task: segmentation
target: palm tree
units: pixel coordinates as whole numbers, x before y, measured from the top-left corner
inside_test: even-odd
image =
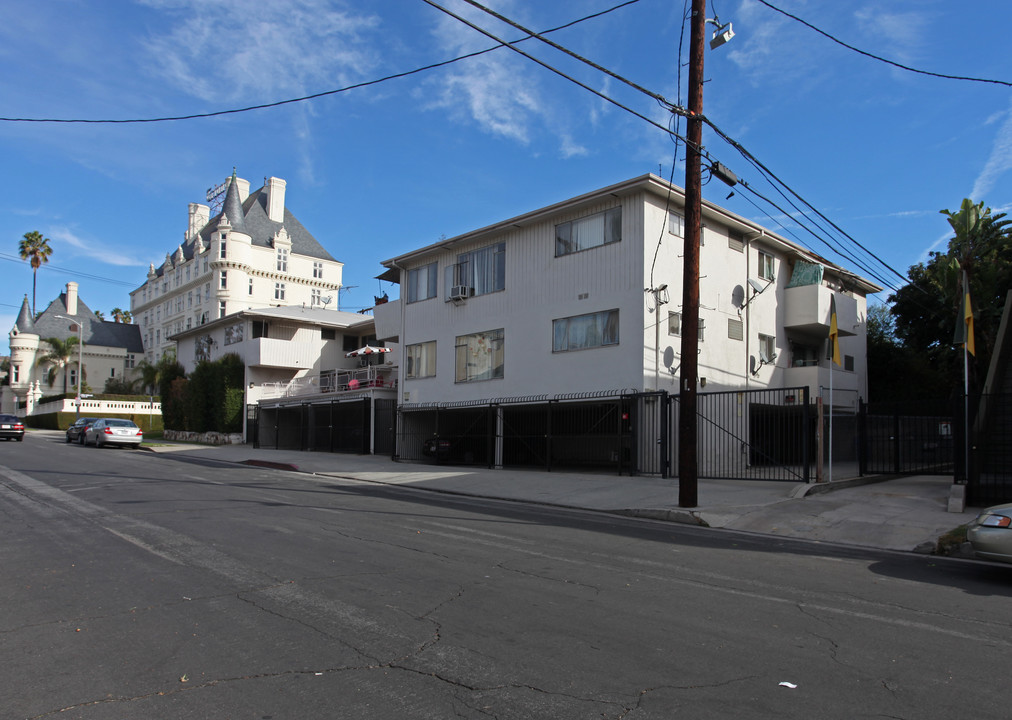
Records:
[[[139,371],[142,388],[151,395],[158,391],[160,376],[160,366],[151,364],[147,359],[143,359],[136,365],[136,369]]]
[[[75,354],[79,341],[77,337],[71,337],[65,340],[55,337],[44,338],[44,343],[48,344],[50,351],[38,359],[38,365],[50,365],[46,377],[49,388],[53,386],[58,371],[69,365]],[[67,393],[67,372],[63,374],[63,393]]]
[[[33,288],[32,311],[33,317],[36,316],[36,287],[37,271],[42,264],[48,263],[52,250],[49,244],[49,240],[36,231],[32,231],[25,234],[19,244],[19,252],[21,259],[29,261],[33,271]]]
[[[118,307],[111,309],[111,314],[115,323],[131,323],[132,319],[132,313],[128,310],[123,310]]]
[[[104,314],[102,311],[98,310],[94,310],[93,312],[99,319],[104,321]]]

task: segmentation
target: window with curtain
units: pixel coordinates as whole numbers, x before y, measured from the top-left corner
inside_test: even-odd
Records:
[[[572,221],[556,225],[556,257],[562,256],[588,249],[621,241],[621,207],[617,207]]]
[[[445,292],[448,300],[451,287],[460,286],[470,288],[470,295],[474,296],[505,290],[505,243],[498,243],[479,249],[458,255],[457,263],[447,268]]]
[[[456,337],[455,382],[469,382],[502,379],[504,375],[504,329],[498,329]]]
[[[437,273],[437,263],[432,263],[422,267],[408,270],[407,302],[411,303],[436,297]]]
[[[553,320],[553,352],[564,352],[619,344],[619,311],[615,309]]]
[[[406,346],[406,378],[414,378],[434,377],[436,373],[436,341],[430,341]]]

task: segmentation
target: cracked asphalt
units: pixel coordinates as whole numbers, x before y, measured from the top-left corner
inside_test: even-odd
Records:
[[[5,676],[0,695],[0,718],[378,718],[806,718],[1006,718],[1003,683],[1012,655],[1009,613],[1012,577],[1006,568],[869,549],[835,547],[789,539],[419,492],[318,476],[122,450],[95,450],[30,437],[0,455],[1,655]]]

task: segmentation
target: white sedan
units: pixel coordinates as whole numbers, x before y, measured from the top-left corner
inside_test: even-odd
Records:
[[[109,445],[139,446],[143,440],[143,433],[137,425],[129,420],[113,418],[103,418],[96,421],[89,426],[85,433],[85,445],[94,444],[97,448]]]

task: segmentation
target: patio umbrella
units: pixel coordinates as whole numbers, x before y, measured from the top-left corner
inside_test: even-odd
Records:
[[[351,358],[363,356],[369,356],[375,354],[387,353],[391,350],[386,347],[382,347],[368,345],[346,353],[346,358]]]

